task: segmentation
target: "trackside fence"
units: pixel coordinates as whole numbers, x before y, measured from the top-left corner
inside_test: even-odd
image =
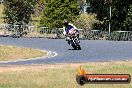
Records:
[[[46,27],[38,27],[30,25],[18,25],[14,24],[16,25],[6,24],[0,24],[0,36],[3,37],[7,36],[14,37],[31,37],[29,38],[34,37],[48,38],[63,39],[66,37],[63,34],[63,30],[62,28],[50,29]],[[78,29],[78,30],[80,34],[80,39],[87,40],[85,39],[90,40],[106,40],[121,41],[131,41],[132,39],[132,31],[115,31],[111,32],[110,36],[108,33],[108,31],[92,30],[88,30]]]

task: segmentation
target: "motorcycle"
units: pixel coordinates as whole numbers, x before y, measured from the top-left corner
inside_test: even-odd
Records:
[[[69,45],[70,45],[76,50],[81,50],[81,47],[79,43],[80,43],[79,38],[79,34],[77,30],[72,29],[70,30],[69,31],[68,35],[69,39],[67,39]]]

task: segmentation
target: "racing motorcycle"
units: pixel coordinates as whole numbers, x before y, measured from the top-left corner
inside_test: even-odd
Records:
[[[80,43],[79,39],[79,35],[78,31],[73,28],[69,30],[69,32],[67,36],[69,39],[67,39],[69,45],[71,45],[74,49],[75,50],[81,50],[81,47],[79,43]]]

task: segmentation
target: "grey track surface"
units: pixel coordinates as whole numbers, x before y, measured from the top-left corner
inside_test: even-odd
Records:
[[[49,58],[42,58],[34,60],[21,61],[13,62],[4,63],[0,63],[0,65],[15,65],[32,64],[43,64],[68,63],[80,63],[93,61],[97,62],[98,61],[109,61],[114,60],[112,61],[127,60],[131,60],[132,58],[132,42],[128,41],[104,41],[86,40],[81,40],[81,42],[82,50],[68,50],[73,48],[72,47],[68,45],[66,41],[62,39],[63,40],[57,39],[52,39],[34,38],[14,38],[6,37],[2,38],[1,36],[0,41],[0,45],[10,45],[24,47],[36,48],[37,49],[45,50],[57,52],[59,54],[55,57]]]

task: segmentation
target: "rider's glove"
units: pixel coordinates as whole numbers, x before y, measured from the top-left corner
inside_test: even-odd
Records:
[[[66,35],[66,32],[64,30],[63,34]]]

